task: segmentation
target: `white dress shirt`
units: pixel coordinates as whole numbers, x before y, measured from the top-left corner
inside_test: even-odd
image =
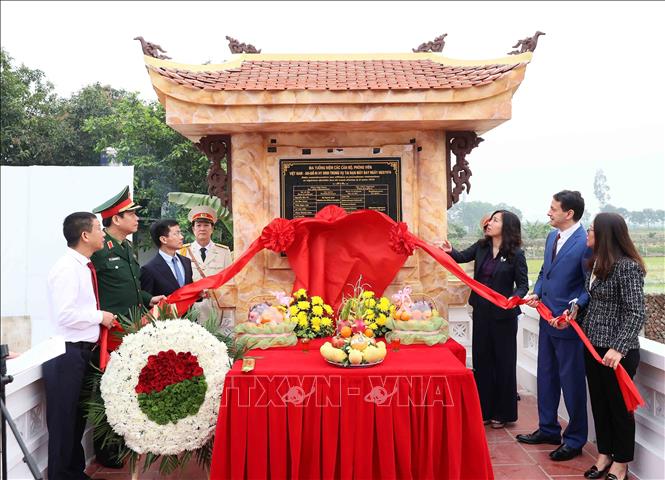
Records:
[[[97,307],[97,303],[93,288],[91,271],[87,265],[90,260],[83,255],[72,249],[68,248],[65,254],[55,264],[49,272],[48,281],[48,294],[51,319],[55,326],[56,334],[64,336],[65,341],[74,342],[82,341],[97,342],[100,332],[100,325],[103,319],[103,314]]]
[[[169,267],[175,278],[177,280],[178,277],[174,269],[173,259],[175,258],[179,270],[182,275],[181,279],[185,280],[185,274],[184,267],[182,263],[177,255],[171,256],[164,252],[160,248],[159,253],[161,257],[162,257]]]
[[[196,241],[191,244],[191,246],[196,253],[197,253],[199,258],[203,258],[201,256],[201,248],[206,248],[206,256],[210,255],[212,252],[213,247],[214,249],[214,244],[211,240],[206,246],[203,247]]]
[[[565,243],[581,225],[580,221],[576,223],[564,231],[558,230],[559,238],[556,249],[557,254],[561,249]]]

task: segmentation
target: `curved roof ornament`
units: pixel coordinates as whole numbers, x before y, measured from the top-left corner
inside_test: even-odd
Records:
[[[225,37],[229,42],[229,48],[232,54],[238,54],[245,53],[256,54],[261,53],[261,50],[250,44],[241,43],[237,40],[231,37],[227,36]]]
[[[140,41],[141,45],[144,55],[155,58],[160,59],[170,59],[172,58],[163,54],[168,53],[159,45],[146,41],[142,36],[138,36],[133,39]]]
[[[537,30],[534,36],[523,39],[518,41],[512,48],[520,48],[518,49],[507,53],[510,55],[515,55],[527,52],[534,52],[537,46],[539,36],[546,35],[545,33]]]
[[[426,42],[419,45],[416,49],[412,49],[412,52],[417,53],[421,52],[425,53],[430,52],[442,52],[445,45],[445,37],[447,36],[447,32],[435,38],[433,41]]]

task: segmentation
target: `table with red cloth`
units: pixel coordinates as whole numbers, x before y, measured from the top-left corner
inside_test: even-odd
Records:
[[[257,358],[253,372],[241,373],[241,361],[237,361],[226,377],[216,431],[210,479],[298,478],[465,479],[492,479],[493,475],[478,396],[472,372],[464,366],[465,349],[454,341],[430,347],[422,345],[401,346],[397,352],[390,349],[383,363],[369,368],[340,368],[330,364],[318,353],[322,340],[312,342],[310,351],[303,351],[301,346],[250,351],[247,355]]]

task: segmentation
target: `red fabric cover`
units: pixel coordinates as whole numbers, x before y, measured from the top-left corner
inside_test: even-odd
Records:
[[[193,304],[204,289],[217,288],[231,279],[259,252],[265,247],[277,252],[284,251],[296,278],[293,289],[306,288],[310,295],[319,295],[335,309],[340,305],[343,292],[349,293],[362,274],[363,283],[369,284],[378,295],[382,294],[409,256],[405,253],[396,253],[388,240],[395,223],[391,218],[379,212],[368,210],[357,211],[347,215],[344,210],[336,206],[324,207],[314,218],[300,218],[289,221],[281,218],[275,219],[263,230],[261,235],[242,256],[224,270],[176,290],[167,298],[167,302],[176,305],[179,312],[183,312]]]
[[[395,223],[391,218],[379,212],[368,210],[357,211],[347,215],[338,207],[332,208],[326,207],[314,218],[301,219],[295,220],[295,239],[286,252],[292,269],[297,275],[292,289],[306,288],[309,295],[319,295],[336,310],[340,305],[343,293],[352,294],[353,286],[362,275],[362,283],[367,284],[377,295],[381,295],[396,275],[408,257],[406,253],[398,254],[392,250],[388,241],[390,231]]]
[[[401,347],[399,352],[390,351],[382,364],[371,368],[350,369],[331,366],[314,350],[307,353],[291,349],[272,349],[258,352],[254,371],[246,374],[240,372],[241,362],[237,362],[226,377],[215,437],[210,479],[302,478],[463,479],[492,479],[493,475],[478,396],[472,372],[459,362],[445,345]]]

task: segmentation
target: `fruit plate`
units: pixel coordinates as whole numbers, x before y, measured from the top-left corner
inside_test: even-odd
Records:
[[[327,359],[326,360],[327,362],[337,367],[344,368],[359,368],[372,367],[380,364],[385,360],[383,359],[382,359],[376,362],[371,363],[359,364],[350,364],[350,363],[347,365],[331,361]]]

